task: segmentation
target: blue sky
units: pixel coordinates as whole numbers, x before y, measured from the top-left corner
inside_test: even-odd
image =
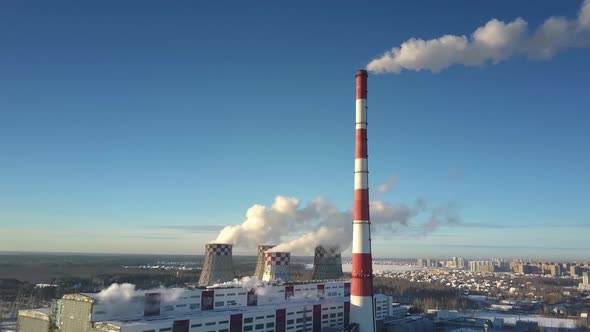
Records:
[[[160,253],[202,253],[204,244],[215,236],[215,226],[242,223],[246,210],[254,204],[271,204],[276,195],[294,196],[306,201],[321,195],[343,210],[352,206],[354,123],[354,71],[412,37],[428,39],[447,34],[468,35],[493,17],[507,22],[523,16],[533,28],[554,14],[575,18],[582,2],[518,1],[440,3],[435,1],[377,2],[362,5],[350,2],[202,2],[102,1],[98,3],[17,1],[1,3],[0,7],[0,251],[40,251]],[[374,241],[374,254],[383,257],[454,256],[530,256],[548,258],[588,258],[590,176],[588,92],[590,48],[560,50],[551,60],[540,61],[518,56],[502,63],[467,67],[456,65],[438,73],[407,71],[369,76],[369,152],[372,188],[394,174],[399,179],[393,189],[379,198],[388,202],[411,204],[420,196],[435,205],[451,203],[459,207],[462,224],[443,226],[419,238],[403,232],[382,235]]]

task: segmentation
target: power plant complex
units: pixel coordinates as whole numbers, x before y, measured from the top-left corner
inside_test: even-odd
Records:
[[[376,332],[376,322],[392,314],[391,297],[373,293],[373,281],[370,226],[367,149],[367,72],[359,69],[356,73],[356,137],[354,177],[354,195],[352,247],[352,268],[350,281],[344,278],[340,248],[319,245],[314,250],[314,266],[311,281],[291,281],[291,252],[273,251],[274,245],[260,244],[257,249],[257,262],[253,277],[255,284],[242,285],[236,279],[232,254],[233,244],[219,243],[206,244],[204,261],[198,284],[184,288],[136,291],[123,299],[119,297],[106,297],[101,293],[81,293],[64,295],[53,309],[22,310],[19,314],[17,330],[21,332],[47,332],[52,331],[75,332],[303,332],[341,331],[354,332]]]

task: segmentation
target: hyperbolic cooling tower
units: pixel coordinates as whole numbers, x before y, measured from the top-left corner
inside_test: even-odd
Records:
[[[262,279],[263,280],[268,282],[273,281],[290,281],[290,271],[289,267],[290,261],[290,253],[286,252],[269,252],[267,251],[265,255],[265,267]]]
[[[271,249],[275,245],[258,245],[257,262],[257,263],[254,275],[257,278],[261,280],[263,276],[265,267],[266,257],[265,255],[267,250]]]
[[[206,244],[206,250],[205,257],[199,281],[199,286],[208,286],[233,280],[235,276],[232,257],[232,245],[230,244],[208,243],[210,244]]]
[[[356,137],[354,183],[353,235],[352,256],[352,269],[350,309],[351,320],[359,325],[359,332],[374,332],[376,329],[374,317],[373,296],[373,279],[371,245],[369,207],[367,147],[367,70],[357,70],[356,75]]]
[[[343,276],[341,256],[340,248],[334,247],[327,249],[322,246],[318,246],[315,248],[314,261],[314,269],[312,277],[313,280],[333,279],[337,279]]]

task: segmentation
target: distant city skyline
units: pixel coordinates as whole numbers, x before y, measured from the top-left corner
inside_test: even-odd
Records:
[[[354,72],[413,37],[429,40],[448,34],[468,37],[492,18],[509,24],[521,16],[529,24],[519,27],[532,33],[552,15],[569,19],[567,32],[584,30],[590,19],[580,9],[589,1],[521,3],[502,1],[492,4],[458,1],[455,6],[426,1],[372,4],[366,9],[351,3],[332,5],[304,2],[285,5],[272,2],[231,4],[180,2],[163,5],[155,1],[105,2],[90,4],[5,3],[0,6],[0,150],[0,251],[167,254],[203,254],[205,243],[215,239],[222,227],[244,223],[247,210],[258,203],[269,208],[279,195],[298,198],[303,209],[320,196],[343,216],[352,208],[354,155]],[[550,58],[539,58],[514,47],[509,56],[491,49],[476,66],[462,66],[468,59],[449,56],[441,72],[411,71],[417,65],[430,69],[439,62],[409,63],[399,57],[383,61],[385,71],[401,72],[368,75],[370,185],[372,200],[407,208],[411,216],[373,234],[373,257],[513,257],[557,259],[589,259],[590,174],[587,85],[590,69],[590,50],[583,43],[572,49],[565,38]],[[236,247],[235,255],[254,254],[254,247]]]

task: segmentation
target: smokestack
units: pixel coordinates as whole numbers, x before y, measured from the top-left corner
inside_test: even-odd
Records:
[[[351,320],[359,325],[359,332],[376,332],[373,296],[373,281],[370,226],[369,207],[367,137],[367,70],[357,70],[356,75],[356,137],[354,185],[353,239],[352,254],[351,293],[350,304]]]
[[[272,281],[290,281],[291,277],[290,276],[289,263],[290,265],[290,253],[286,252],[268,252],[268,250],[265,254],[265,267],[263,276],[262,280],[269,282]]]
[[[258,245],[257,262],[257,263],[255,271],[254,276],[260,280],[262,280],[264,273],[266,258],[265,254],[267,250],[271,249],[275,245]]]
[[[318,246],[315,248],[314,263],[314,269],[312,277],[313,281],[314,280],[337,279],[343,276],[341,256],[340,248],[334,247],[327,249],[322,246]]]
[[[199,286],[209,286],[220,283],[231,281],[233,280],[235,276],[232,257],[232,244],[208,243],[210,244],[206,244],[206,254],[199,281]]]

